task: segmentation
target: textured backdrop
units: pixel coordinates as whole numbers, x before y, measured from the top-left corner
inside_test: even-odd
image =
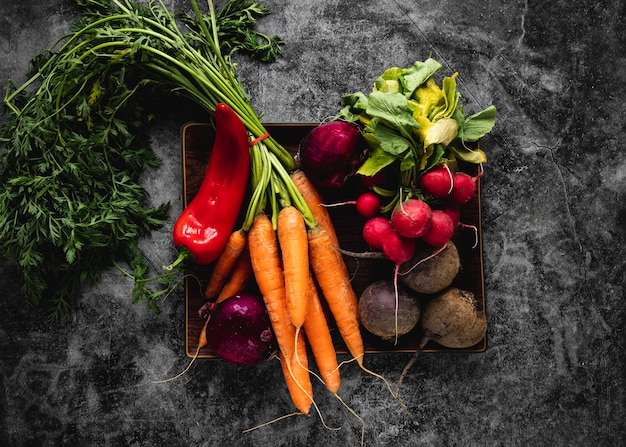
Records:
[[[289,1],[265,0],[272,14],[261,21],[260,28],[285,37],[284,56],[271,66],[239,60],[239,74],[264,122],[318,122],[336,113],[342,94],[369,90],[374,79],[389,66],[408,66],[431,55],[443,63],[445,75],[459,71],[458,86],[469,113],[493,104],[498,108],[496,128],[481,144],[489,158],[482,184],[485,278],[488,324],[488,349],[482,354],[423,354],[403,384],[403,398],[411,414],[402,413],[380,381],[351,364],[344,367],[341,396],[365,421],[365,445],[485,446],[625,446],[624,328],[626,252],[625,64],[625,2],[515,1]],[[0,445],[13,446],[213,446],[359,445],[361,424],[334,399],[319,391],[317,402],[326,423],[341,430],[325,429],[318,416],[293,417],[243,435],[242,430],[293,411],[279,370],[273,361],[245,369],[218,361],[198,361],[182,379],[158,385],[151,381],[171,376],[185,367],[184,293],[169,297],[160,316],[130,302],[131,283],[115,272],[106,275],[97,288],[86,287],[72,317],[51,326],[40,314],[25,312],[15,268],[0,255]],[[0,0],[0,87],[3,95],[7,79],[24,81],[29,58],[63,35],[76,12],[70,0]],[[183,203],[179,132],[183,122],[207,119],[201,112],[181,106],[153,131],[154,147],[165,162],[143,179],[154,203],[172,201],[171,221],[142,244],[155,267],[168,263],[174,254],[168,232]],[[370,355],[365,364],[395,382],[410,354]],[[169,8],[188,9],[184,0],[165,1]]]

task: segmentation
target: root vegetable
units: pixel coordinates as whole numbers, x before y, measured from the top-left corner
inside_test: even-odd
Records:
[[[459,207],[455,206],[449,206],[442,209],[452,220],[455,227],[455,228],[459,225],[460,221],[460,211]]]
[[[415,240],[410,238],[404,237],[396,231],[392,231],[387,233],[382,242],[382,249],[387,259],[398,265],[411,259],[415,251]]]
[[[425,246],[419,246],[412,258],[408,261],[402,264],[399,271],[399,276],[400,280],[405,286],[418,293],[425,294],[432,294],[437,293],[450,286],[460,270],[461,264],[459,253],[455,244],[450,240],[441,251],[435,250],[431,247]]]
[[[428,194],[437,199],[445,198],[451,193],[453,185],[453,179],[451,171],[445,163],[444,163],[431,169],[422,175],[420,182],[422,189]]]
[[[411,199],[403,201],[397,205],[392,213],[391,218],[392,225],[400,235],[409,238],[415,238],[423,236],[429,228],[431,223],[431,208],[427,203],[419,199]]]
[[[356,209],[359,214],[364,217],[369,218],[376,216],[380,211],[381,204],[381,200],[378,195],[377,195],[372,192],[365,192],[358,196],[355,202]]]
[[[487,322],[484,311],[477,308],[477,301],[473,293],[453,287],[451,287],[424,304],[421,320],[421,325],[424,332],[423,339],[419,346],[423,347],[430,340],[449,348],[468,348],[480,342],[485,336],[487,328]]]
[[[359,195],[356,200],[352,200],[323,205],[328,208],[349,205],[354,205],[356,210],[362,217],[371,218],[379,214],[381,205],[381,200],[379,196],[372,192],[368,191]]]
[[[443,246],[452,239],[455,229],[454,223],[451,217],[445,212],[441,210],[433,210],[431,214],[430,224],[428,229],[422,237],[423,241],[432,246],[439,247]]]
[[[453,187],[449,198],[450,202],[456,205],[462,205],[470,201],[473,197],[476,191],[476,182],[478,177],[472,177],[464,172],[459,172],[453,175]]]
[[[380,337],[384,340],[390,341],[411,331],[418,323],[420,316],[420,308],[418,300],[403,288],[398,288],[397,295],[394,284],[388,280],[380,280],[369,285],[362,293],[359,302],[359,315],[360,321],[364,328],[373,334]]]
[[[396,398],[398,398],[401,384],[408,371],[417,360],[422,350],[429,341],[433,341],[445,347],[456,349],[468,348],[477,344],[485,337],[487,329],[487,322],[484,310],[478,310],[477,301],[473,293],[453,287],[450,287],[440,294],[424,303],[421,311],[420,324],[423,331],[423,336],[414,355],[404,368],[399,378],[396,389]]]
[[[377,216],[372,218],[365,222],[362,231],[362,237],[367,244],[374,249],[378,250],[382,250],[383,241],[388,234],[393,231],[393,228],[390,221],[386,218],[381,216]]]
[[[241,365],[253,365],[268,358],[275,347],[270,321],[261,298],[247,294],[239,294],[231,297],[218,304],[211,306],[211,312],[206,330],[206,337],[208,342],[215,354],[227,361]]]
[[[353,175],[362,162],[365,154],[362,145],[360,130],[354,125],[344,121],[337,120],[324,123],[312,129],[301,142],[299,149],[299,156],[303,170],[307,173],[308,177],[318,186],[326,188],[340,188],[345,182],[347,178]]]

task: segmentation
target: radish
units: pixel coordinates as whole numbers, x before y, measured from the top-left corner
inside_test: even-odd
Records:
[[[458,207],[450,206],[442,209],[442,211],[443,211],[450,216],[453,222],[455,229],[460,223],[460,211]]]
[[[397,330],[398,326],[399,292],[398,278],[400,266],[412,258],[415,252],[416,246],[414,238],[407,238],[402,236],[396,231],[391,231],[385,237],[382,244],[383,253],[391,262],[395,263],[395,266],[393,278],[393,284],[395,292],[395,313],[396,317],[395,321],[396,325],[395,338],[394,344],[397,343],[399,334]]]
[[[431,221],[429,229],[421,238],[429,245],[438,247],[443,246],[449,242],[454,234],[455,226],[451,217],[445,212],[441,210],[433,210],[431,214]]]
[[[476,190],[476,182],[479,176],[474,177],[462,172],[456,172],[453,177],[453,186],[452,191],[449,197],[450,202],[455,205],[462,205],[470,201],[474,197]]]
[[[458,207],[446,207],[442,209],[445,213],[449,215],[453,221],[454,227],[460,227],[465,229],[469,229],[473,230],[474,234],[474,244],[472,248],[475,248],[478,244],[478,229],[475,225],[470,225],[460,222],[460,211]]]
[[[383,242],[386,236],[393,231],[393,228],[390,221],[386,218],[381,216],[377,216],[372,218],[365,222],[362,232],[362,237],[369,246],[377,250],[382,250],[383,246]]]
[[[437,199],[444,198],[451,194],[453,186],[453,177],[447,164],[443,163],[431,169],[422,175],[420,180],[420,184],[424,192]]]
[[[379,213],[381,205],[381,200],[378,195],[372,192],[365,192],[360,195],[355,202],[356,209],[359,214],[364,217],[368,218],[373,217]]]
[[[399,265],[411,259],[415,251],[415,240],[412,238],[408,238],[401,235],[396,230],[387,233],[382,242],[382,250],[386,257],[392,262]]]
[[[395,208],[391,216],[391,222],[395,230],[401,235],[408,238],[415,238],[420,237],[426,233],[430,226],[432,212],[430,206],[425,202],[419,199],[411,198],[399,203]]]
[[[356,200],[340,202],[323,205],[328,208],[349,205],[355,205],[357,212],[363,217],[368,218],[373,217],[380,212],[381,200],[379,196],[372,192],[363,192]]]

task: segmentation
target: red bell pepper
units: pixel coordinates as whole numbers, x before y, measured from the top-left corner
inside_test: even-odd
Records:
[[[250,173],[250,155],[247,131],[238,115],[226,104],[218,104],[215,109],[215,122],[216,134],[212,150],[202,183],[197,193],[178,218],[173,229],[174,246],[186,248],[198,264],[208,264],[216,260],[225,247],[228,239],[233,230],[242,206]]]

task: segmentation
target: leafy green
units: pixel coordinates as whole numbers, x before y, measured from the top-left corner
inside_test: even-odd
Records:
[[[169,95],[176,95],[190,99],[210,112],[218,102],[226,102],[239,113],[250,132],[259,136],[265,133],[237,79],[230,57],[236,50],[269,62],[279,54],[282,41],[278,36],[265,36],[251,29],[257,19],[268,11],[256,2],[230,0],[217,12],[210,6],[209,14],[202,14],[193,0],[194,16],[181,17],[187,31],[181,31],[172,13],[159,1],[149,0],[144,6],[127,0],[75,0],[82,9],[82,16],[71,25],[71,32],[50,48],[32,59],[32,78],[19,87],[9,82],[5,98],[6,121],[0,133],[0,181],[3,186],[0,196],[0,248],[17,267],[23,282],[22,291],[28,308],[45,306],[52,321],[61,318],[70,312],[82,284],[86,281],[97,282],[105,270],[115,266],[134,279],[133,302],[144,302],[156,311],[160,310],[156,299],[179,284],[179,274],[190,267],[184,264],[151,278],[148,273],[151,269],[139,247],[139,240],[163,225],[170,205],[147,206],[147,193],[140,183],[141,173],[158,166],[161,161],[150,147],[150,128],[162,114]],[[266,145],[287,164],[294,159],[269,137]],[[160,291],[147,286],[153,278],[162,284]]]
[[[475,143],[494,128],[496,108],[492,105],[480,112],[466,118],[456,86],[456,75],[444,77],[440,87],[433,76],[443,66],[431,57],[423,61],[418,61],[408,68],[391,67],[376,79],[369,95],[359,92],[344,95],[341,100],[344,106],[335,118],[361,124],[363,136],[370,149],[369,156],[358,170],[359,174],[370,176],[391,165],[397,165],[403,189],[410,191],[415,188],[422,173],[440,163],[458,160],[477,164],[486,162],[486,154],[476,147],[468,147],[466,143]],[[385,195],[394,195],[387,191]]]
[[[461,129],[461,138],[467,142],[475,142],[491,131],[494,125],[496,110],[495,106],[491,106],[479,112],[464,119]]]

